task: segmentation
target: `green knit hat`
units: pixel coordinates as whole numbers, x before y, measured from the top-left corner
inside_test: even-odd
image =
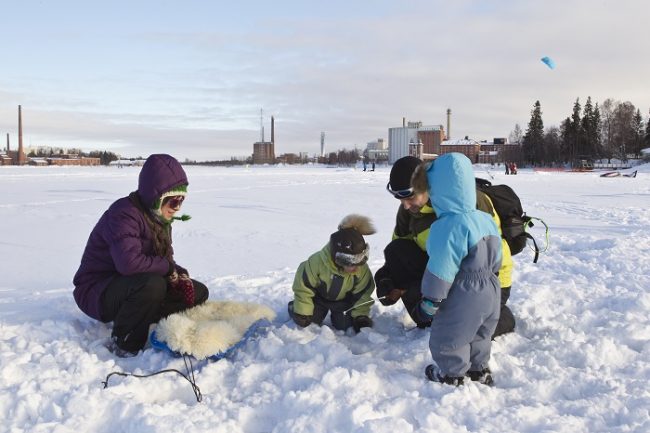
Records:
[[[168,221],[163,218],[161,209],[163,201],[166,197],[183,196],[187,196],[187,184],[182,184],[171,189],[162,194],[159,198],[154,201],[152,208],[153,213],[165,222],[170,223],[174,220],[180,220],[185,221],[190,219],[191,217],[185,214],[179,217],[173,217],[172,220]]]

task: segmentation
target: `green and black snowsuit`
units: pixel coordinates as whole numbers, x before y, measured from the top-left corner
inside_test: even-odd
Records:
[[[293,285],[294,296],[293,311],[298,314],[306,316],[312,316],[312,322],[320,324],[330,310],[332,323],[336,329],[345,329],[351,325],[352,319],[361,316],[370,316],[372,294],[375,286],[372,274],[367,264],[360,265],[356,272],[350,273],[345,272],[332,261],[329,243],[324,248],[310,256],[307,261],[301,263],[296,273]],[[346,314],[346,310],[351,310]]]

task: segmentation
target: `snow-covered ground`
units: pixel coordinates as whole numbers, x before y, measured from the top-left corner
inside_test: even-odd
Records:
[[[357,335],[336,332],[327,326],[299,329],[286,322],[294,271],[300,262],[323,246],[343,216],[354,211],[371,216],[379,231],[369,239],[373,272],[382,265],[382,249],[390,239],[398,202],[385,192],[389,168],[380,166],[376,172],[318,167],[277,167],[225,168],[187,167],[191,191],[182,209],[194,218],[174,225],[176,260],[209,286],[211,300],[241,300],[266,304],[277,312],[277,325],[247,343],[231,359],[197,363],[196,380],[205,398],[198,404],[189,384],[176,375],[160,375],[146,379],[113,377],[107,390],[100,384],[112,370],[144,374],[167,368],[183,369],[183,361],[150,349],[133,359],[116,359],[103,347],[111,328],[86,317],[73,302],[71,281],[90,230],[110,203],[136,188],[139,167],[69,168],[0,167],[0,240],[0,432],[388,432],[649,432],[650,420],[650,167],[641,165],[637,178],[600,178],[597,173],[538,173],[521,169],[516,177],[491,170],[495,183],[508,183],[521,195],[526,212],[543,218],[551,228],[551,244],[535,265],[530,250],[516,256],[515,279],[510,304],[518,321],[516,332],[495,340],[491,364],[497,387],[490,388],[473,383],[457,388],[427,382],[422,372],[430,361],[427,330],[415,329],[401,306],[372,307],[376,326]],[[477,175],[489,176],[482,167],[476,167]]]

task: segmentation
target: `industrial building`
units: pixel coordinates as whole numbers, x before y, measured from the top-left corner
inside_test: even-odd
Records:
[[[271,116],[271,138],[269,142],[264,140],[264,131],[262,110],[260,110],[260,141],[253,143],[253,156],[252,154],[253,164],[274,164],[276,161],[274,143],[274,137],[275,133],[274,126],[274,116]]]
[[[75,154],[59,154],[55,156],[34,158],[27,157],[24,150],[23,141],[22,107],[19,104],[18,109],[18,149],[14,151],[10,149],[10,137],[8,133],[6,135],[6,149],[4,153],[0,151],[0,165],[17,165],[21,166],[26,164],[39,166],[52,165],[62,166],[79,165],[87,166],[100,165],[100,158],[86,157],[81,157]]]

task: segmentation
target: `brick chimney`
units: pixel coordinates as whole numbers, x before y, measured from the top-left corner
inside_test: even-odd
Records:
[[[451,109],[447,109],[447,140],[450,140],[451,138],[450,130],[451,114]]]
[[[22,113],[21,105],[18,106],[18,126],[19,142],[18,146],[17,165],[25,165],[26,161],[26,157],[24,151],[23,143],[22,126]]]

